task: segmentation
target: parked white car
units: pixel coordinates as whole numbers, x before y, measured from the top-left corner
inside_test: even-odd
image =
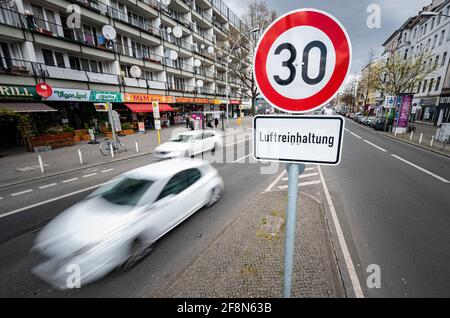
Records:
[[[193,131],[189,131],[176,134],[168,141],[156,147],[154,151],[153,156],[158,159],[163,159],[185,157],[190,157],[208,151],[212,151],[223,146],[223,141],[221,133],[214,130],[195,130]]]
[[[222,179],[215,168],[205,161],[198,159],[181,158],[162,161],[133,170],[118,176],[109,183],[99,188],[82,201],[63,212],[54,219],[38,234],[32,251],[43,257],[44,261],[31,270],[40,278],[61,289],[68,289],[67,281],[70,274],[79,271],[81,285],[97,280],[119,266],[124,269],[130,268],[146,256],[152,249],[156,241],[191,215],[204,206],[211,206],[219,200],[224,190],[224,185]]]

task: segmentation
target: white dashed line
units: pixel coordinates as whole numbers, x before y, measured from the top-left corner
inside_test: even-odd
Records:
[[[43,189],[55,186],[58,184],[56,183],[53,183],[49,184],[38,187],[39,189]]]
[[[425,169],[398,156],[394,154],[392,154],[390,155],[397,159],[402,161],[423,172],[445,183],[450,183],[450,181],[435,174]]]
[[[104,183],[103,183],[86,188],[76,191],[63,195],[50,199],[44,201],[28,206],[11,211],[0,215],[0,218],[6,217],[29,209],[49,203],[55,201],[71,196],[84,192],[88,191],[107,184],[113,181],[109,181]]]
[[[62,181],[62,183],[66,183],[71,182],[78,180],[78,178],[74,177],[76,178],[67,179]]]
[[[251,153],[247,155],[234,161],[233,162],[233,163],[237,163],[238,161],[242,161],[241,160],[246,158],[252,155],[252,153]]]
[[[316,176],[319,174],[317,173],[310,173],[308,174],[301,174],[299,175],[299,179],[306,178],[314,176]],[[288,178],[284,178],[281,180],[286,181],[288,180]]]
[[[346,127],[345,129],[344,127],[345,131],[349,132],[349,131]]]
[[[101,173],[104,173],[109,172],[115,170],[112,168],[109,169],[101,171]]]
[[[253,138],[248,138],[250,139],[247,139],[235,142],[235,143],[225,145],[225,147],[229,147],[234,145],[248,141],[251,141],[252,139]]]
[[[4,199],[2,198],[4,197],[0,197],[0,200]]]
[[[364,296],[357,274],[352,260],[344,237],[343,232],[338,219],[337,214],[332,201],[321,170],[320,166],[318,164],[318,168],[323,187],[330,211],[331,215],[336,231],[336,233],[343,255],[353,288],[356,298],[364,298]]]
[[[312,167],[310,168],[306,168],[305,171],[310,171],[316,169]]]
[[[372,143],[367,140],[365,140],[363,141],[374,147],[384,152],[387,152],[387,150],[385,150],[385,149],[378,146]]]
[[[349,133],[358,138],[358,139],[362,139],[362,137],[354,133],[349,131]]]
[[[19,192],[11,194],[11,196],[16,196],[31,192],[34,190],[30,189],[27,189],[29,190],[26,190]]]
[[[94,176],[98,174],[99,173],[93,173],[85,175],[81,176],[84,177],[84,178]]]

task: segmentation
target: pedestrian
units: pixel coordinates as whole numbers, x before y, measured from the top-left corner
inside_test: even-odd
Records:
[[[211,121],[208,121],[207,127],[209,128],[213,128]]]
[[[214,123],[215,129],[217,129],[219,122],[218,118],[217,117],[214,119]]]
[[[189,116],[186,116],[186,128],[189,128],[190,126],[190,120]]]
[[[192,120],[190,120],[189,125],[190,125],[190,129],[193,130],[195,130],[194,121]]]

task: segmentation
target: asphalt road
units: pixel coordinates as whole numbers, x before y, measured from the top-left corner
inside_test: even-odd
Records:
[[[18,186],[1,190],[0,196],[4,197],[0,214],[0,297],[145,297],[156,291],[169,279],[187,265],[228,223],[232,221],[247,204],[252,197],[261,192],[273,181],[277,174],[260,174],[261,164],[250,163],[250,142],[245,140],[245,136],[241,134],[236,137],[232,136],[225,139],[226,151],[219,155],[231,163],[213,163],[224,180],[225,192],[220,201],[211,208],[203,208],[160,240],[151,255],[134,268],[126,272],[116,271],[99,281],[81,288],[67,291],[59,291],[32,275],[30,271],[37,263],[37,259],[29,253],[36,235],[41,228],[55,216],[82,199],[98,185],[127,170],[150,163],[154,160],[149,155],[87,170],[28,183]],[[9,215],[4,214],[35,204],[41,204]],[[11,194],[20,193],[29,190],[33,191],[11,197]],[[55,182],[54,186],[45,187]]]
[[[321,167],[340,220],[353,261],[356,265],[363,290],[366,297],[450,297],[450,183],[446,183],[450,178],[450,159],[441,155],[388,138],[350,120],[346,120],[346,125],[342,161],[338,167]],[[369,264],[379,265],[381,276],[381,288],[367,288],[366,280],[369,275],[366,271]]]

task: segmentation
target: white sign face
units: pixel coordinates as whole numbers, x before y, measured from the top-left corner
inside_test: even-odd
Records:
[[[272,161],[291,162],[314,163],[330,165],[336,165],[340,162],[343,138],[344,124],[344,119],[340,116],[255,116],[253,122],[254,131],[253,144],[253,154],[255,159],[261,161]]]
[[[387,96],[385,102],[385,108],[394,108],[395,104],[396,98],[395,96]]]
[[[154,119],[159,119],[160,117],[159,107],[159,103],[157,101],[153,101],[152,103],[153,109],[153,115]]]
[[[154,121],[155,127],[156,130],[160,130],[161,128],[161,124],[160,120],[156,120]]]

